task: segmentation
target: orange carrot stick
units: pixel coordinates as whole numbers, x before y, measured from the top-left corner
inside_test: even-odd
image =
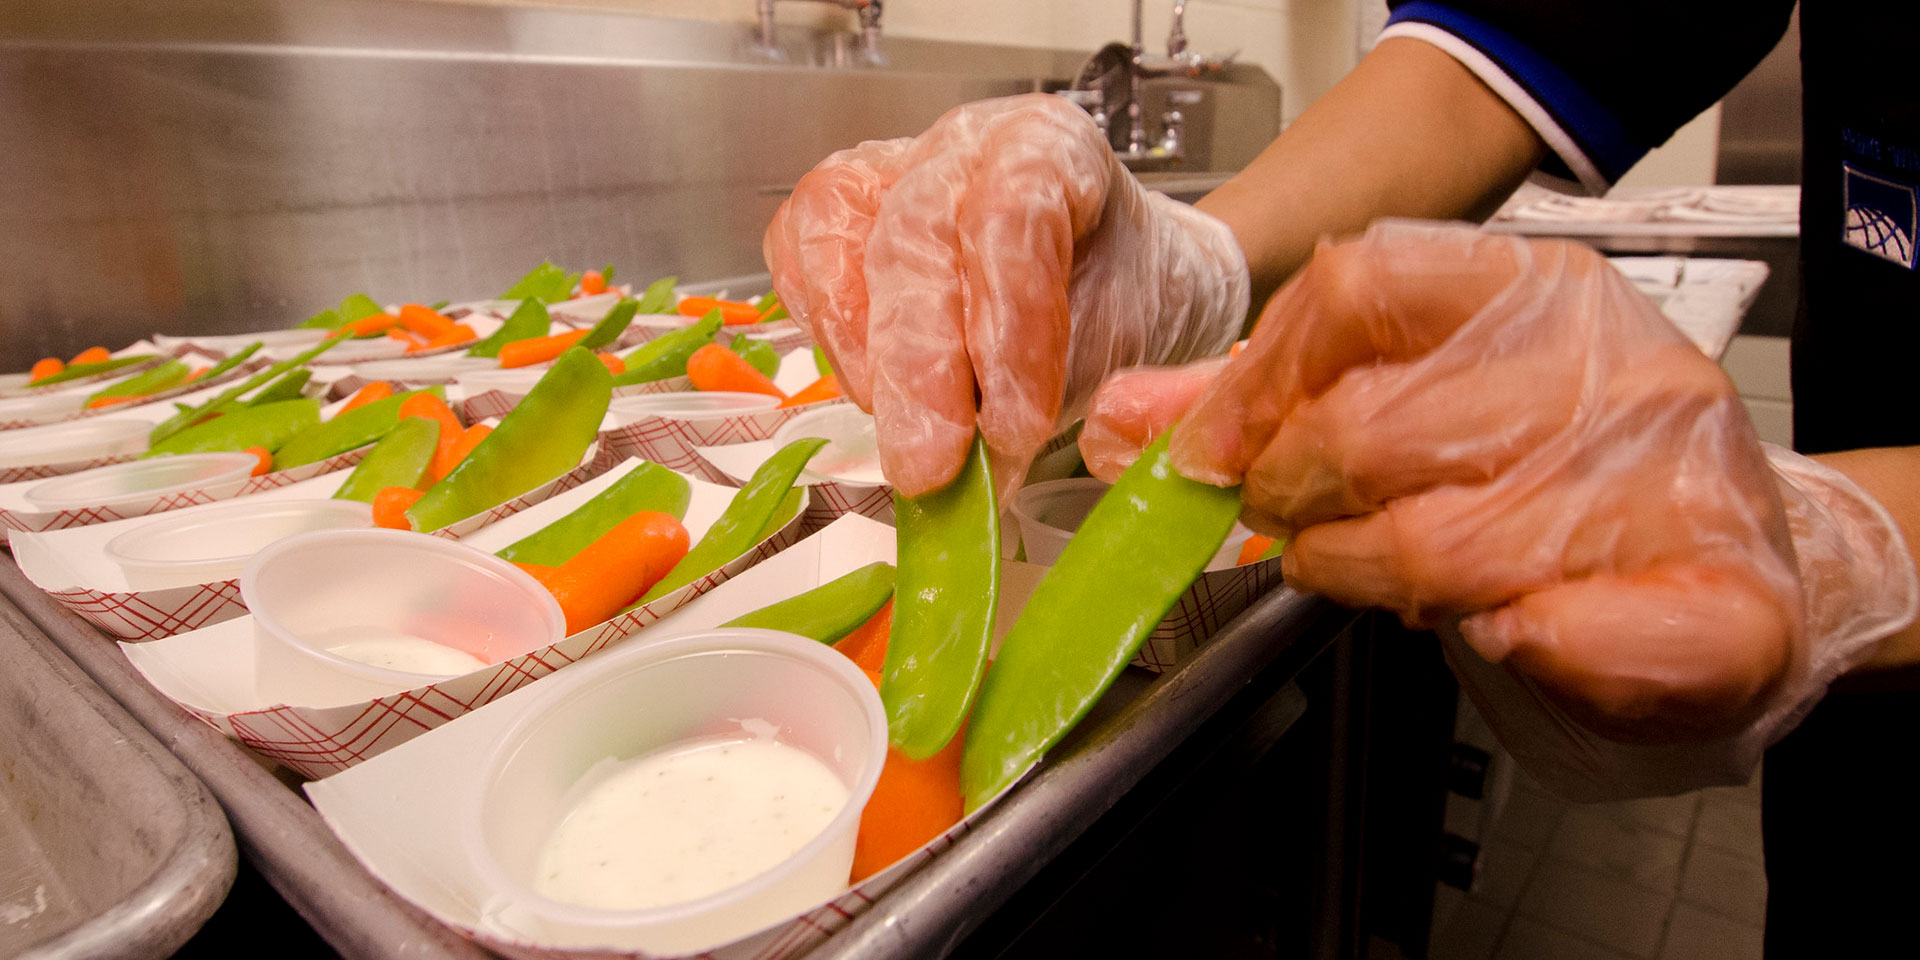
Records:
[[[30,371],[29,382],[38,381],[62,372],[67,365],[58,358],[48,357],[35,362]]]
[[[433,482],[437,482],[449,473],[462,461],[493,431],[493,427],[482,424],[476,424],[467,428],[451,446],[437,446],[435,457],[429,467],[429,476]],[[444,454],[445,462],[441,462]]]
[[[842,653],[864,670],[877,674],[883,669],[887,642],[890,635],[893,611],[893,602],[890,598],[869,620],[834,644],[834,649]]]
[[[104,396],[90,398],[86,404],[86,409],[98,409],[120,404],[146,400],[146,396],[124,395]]]
[[[387,337],[398,341],[406,345],[409,351],[421,349],[425,347],[427,339],[397,325],[386,330]]]
[[[609,619],[661,579],[687,553],[689,538],[684,526],[670,514],[643,510],[622,521],[562,565],[516,564],[540,581],[555,597],[567,619],[567,634],[572,635]]]
[[[1236,565],[1246,565],[1257,561],[1260,557],[1274,542],[1273,538],[1258,534],[1253,534],[1245,543],[1237,558]]]
[[[600,353],[596,356],[607,368],[612,375],[618,376],[624,373],[626,369],[623,359],[617,355],[608,353]]]
[[[369,337],[386,331],[399,322],[397,317],[383,312],[371,315],[342,325],[341,329],[357,337]]]
[[[592,296],[604,293],[607,289],[607,282],[599,270],[587,270],[579,282],[581,296]]]
[[[259,460],[252,472],[251,476],[261,476],[271,472],[273,468],[273,453],[263,446],[252,446],[244,448],[243,452],[252,454]]]
[[[794,394],[779,405],[781,408],[798,406],[842,397],[843,393],[834,374],[828,374]]]
[[[454,323],[449,330],[431,338],[419,347],[410,348],[408,352],[418,352],[424,350],[453,346],[476,339],[477,335],[473,329],[466,324]]]
[[[84,350],[71,359],[69,365],[76,365],[105,362],[111,358],[111,354],[106,348],[99,346],[93,346]]]
[[[393,384],[385,381],[378,381],[367,384],[354,393],[339,413],[343,414],[376,401],[387,398],[393,394],[394,390]]]
[[[372,506],[372,515],[375,526],[389,529],[412,530],[411,522],[405,511],[424,495],[424,491],[408,487],[386,487],[376,493]]]
[[[454,327],[454,322],[431,308],[418,304],[406,304],[401,307],[398,319],[401,326],[425,339],[430,339],[450,331]]]
[[[755,305],[738,301],[720,300],[710,297],[689,297],[679,302],[677,310],[681,315],[696,317],[701,317],[716,309],[720,310],[723,324],[731,326],[757,323],[761,315]]]
[[[704,391],[725,391],[759,393],[769,395],[785,400],[785,394],[747,361],[720,344],[706,344],[693,353],[687,363],[687,374],[694,388]]]
[[[210,366],[204,366],[193,369],[184,382],[192,382],[199,379],[213,368]]]
[[[501,368],[523,367],[553,360],[592,331],[581,329],[558,334],[513,341],[502,346],[499,355]]]
[[[445,459],[449,469],[457,460],[452,459],[452,449],[459,444],[464,435],[465,428],[450,408],[439,397],[423,392],[410,395],[402,403],[398,414],[400,418],[419,416],[435,420],[440,425],[435,454],[430,465],[428,475],[430,482],[436,482],[445,475],[434,471]]]

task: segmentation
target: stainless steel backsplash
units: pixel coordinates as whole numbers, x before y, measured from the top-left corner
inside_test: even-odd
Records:
[[[789,186],[828,153],[866,139],[914,134],[959,102],[1061,86],[1085,53],[887,38],[888,68],[847,67],[843,37],[794,29],[782,34],[790,65],[774,67],[753,59],[749,27],[562,9],[365,0],[175,0],[159,5],[88,0],[16,0],[0,8],[0,370],[22,368],[40,355],[68,355],[94,343],[115,347],[152,332],[231,332],[287,326],[357,290],[389,302],[493,295],[544,257],[575,269],[610,263],[635,281],[670,273],[695,280],[761,273],[760,233]],[[1278,131],[1279,91],[1262,71],[1236,66],[1221,83],[1187,84],[1209,92],[1189,121],[1190,171],[1238,170]]]

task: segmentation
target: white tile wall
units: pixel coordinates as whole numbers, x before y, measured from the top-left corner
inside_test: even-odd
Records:
[[[1762,440],[1790,448],[1792,441],[1792,404],[1788,360],[1788,339],[1782,337],[1735,336],[1722,360],[1722,365],[1734,382]]]

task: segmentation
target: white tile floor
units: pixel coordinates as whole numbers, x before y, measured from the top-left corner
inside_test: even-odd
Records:
[[[1558,800],[1517,771],[1505,805],[1481,838],[1480,872],[1471,893],[1442,887],[1437,895],[1430,958],[1445,960],[1759,960],[1761,952],[1766,890],[1761,851],[1758,777],[1745,787],[1711,789],[1677,797],[1583,806]],[[1457,800],[1449,809],[1449,828],[1477,819],[1478,804]],[[1478,717],[1462,716],[1463,740],[1478,742]]]

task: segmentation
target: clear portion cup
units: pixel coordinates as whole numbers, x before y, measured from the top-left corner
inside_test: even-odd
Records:
[[[137,460],[50,478],[23,491],[22,497],[39,510],[52,511],[117,505],[157,499],[249,478],[260,461],[252,454],[237,452],[214,452],[176,455]]]
[[[243,569],[239,581],[242,597],[254,619],[257,680],[261,697],[290,705],[327,706],[356,703],[445,680],[549,646],[564,638],[564,616],[551,594],[528,574],[502,559],[456,542],[404,531],[369,529],[306,533],[278,540],[256,553]]]
[[[72,462],[135,454],[147,449],[147,437],[154,425],[137,419],[96,418],[0,432],[0,468],[8,468]]]
[[[137,526],[105,543],[104,553],[119,566],[133,590],[154,590],[177,586],[220,582],[238,577],[251,555],[280,539],[318,530],[371,528],[371,506],[354,500],[276,501],[250,503],[243,497],[240,502],[171,514]]]
[[[872,683],[858,668],[831,648],[792,634],[759,629],[723,628],[652,642],[629,643],[532,685],[517,719],[480,767],[478,790],[463,802],[461,829],[471,862],[491,897],[483,906],[484,928],[513,939],[559,948],[601,947],[678,955],[708,949],[784,920],[839,894],[846,887],[858,822],[886,757],[886,715]],[[711,894],[653,909],[611,910],[562,903],[536,893],[535,870],[550,835],[606,765],[694,742],[767,735],[824,763],[845,785],[850,797],[821,833],[774,866]]]

